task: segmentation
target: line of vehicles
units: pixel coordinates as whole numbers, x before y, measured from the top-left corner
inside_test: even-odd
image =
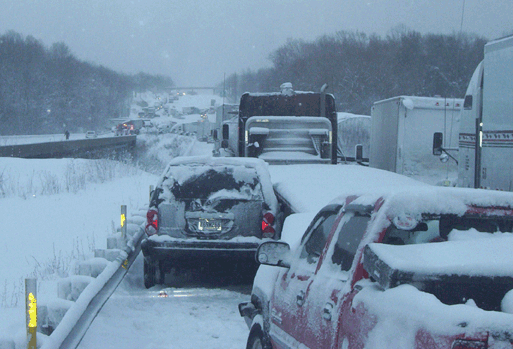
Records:
[[[214,259],[230,263],[254,259],[261,265],[256,275],[250,300],[240,304],[239,309],[250,330],[246,348],[513,348],[513,275],[511,253],[513,246],[513,194],[508,192],[432,186],[380,168],[402,173],[422,170],[412,165],[436,159],[432,154],[439,155],[459,171],[458,186],[511,190],[510,144],[513,80],[513,36],[486,44],[484,61],[477,68],[464,100],[426,99],[402,97],[374,104],[370,150],[370,168],[338,165],[336,198],[326,198],[325,204],[308,226],[286,224],[296,215],[293,202],[284,202],[279,192],[300,195],[301,187],[294,186],[294,176],[301,176],[300,167],[294,167],[294,173],[286,183],[272,183],[267,168],[276,164],[322,165],[311,186],[323,186],[328,182],[322,167],[338,163],[338,122],[334,99],[323,87],[319,93],[293,91],[290,84],[284,84],[280,93],[246,94],[242,96],[237,117],[219,123],[217,152],[233,157],[198,157],[178,159],[169,164],[151,197],[146,224],[147,239],[143,242],[145,287],[165,282],[165,274],[189,264],[198,267]],[[457,131],[439,120],[453,120],[458,104],[464,108],[460,121],[459,154],[454,154]],[[445,117],[427,121],[432,127],[424,129],[425,110],[432,108]],[[356,147],[354,159],[363,164],[362,145]],[[411,150],[409,146],[422,143],[422,148]],[[473,123],[472,133],[467,126]]]

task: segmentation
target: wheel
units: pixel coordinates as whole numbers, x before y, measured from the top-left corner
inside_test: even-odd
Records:
[[[269,339],[268,338],[264,333],[261,328],[260,325],[255,325],[251,330],[251,331],[248,338],[246,349],[272,349],[272,346]]]
[[[165,282],[165,270],[162,262],[156,262],[155,271],[155,282],[158,284],[164,284]]]
[[[149,261],[145,258],[144,261],[144,284],[145,288],[150,288],[154,286],[156,282],[156,269],[154,264]]]

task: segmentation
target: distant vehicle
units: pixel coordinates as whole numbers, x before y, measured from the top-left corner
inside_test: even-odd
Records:
[[[457,185],[463,187],[513,191],[511,163],[513,158],[513,35],[487,43],[484,48],[484,60],[477,66],[466,91],[461,118],[459,135],[458,160],[458,178]],[[438,139],[434,139],[434,144],[433,154],[446,156],[452,152],[446,135],[438,134]]]
[[[238,115],[232,119],[224,122],[222,129],[222,138],[221,147],[234,156],[247,157],[257,157],[265,160],[270,163],[337,163],[337,116],[335,102],[333,95],[324,93],[327,84],[323,86],[321,93],[293,91],[291,83],[285,83],[281,87],[281,93],[246,93],[241,96]]]
[[[459,120],[464,99],[449,98],[406,96],[399,96],[375,102],[371,109],[371,131],[369,165],[372,167],[393,172],[428,181],[432,185],[447,179],[454,181],[457,175],[457,166],[455,162],[442,163],[432,156],[432,138],[434,132],[440,132],[446,135],[446,147],[457,147]],[[452,178],[447,178],[448,172]]]
[[[281,226],[277,200],[275,196],[266,163],[257,159],[197,157],[181,157],[175,159],[168,165],[151,198],[147,215],[146,238],[141,244],[144,257],[144,283],[147,288],[164,282],[164,275],[172,270],[178,271],[184,268],[200,268],[211,262],[253,264],[255,251],[262,239],[279,239]]]
[[[97,133],[94,131],[87,131],[85,135],[86,138],[97,138]]]
[[[256,275],[250,301],[239,304],[239,310],[250,330],[246,348],[394,348],[442,349],[457,348],[513,348],[513,254],[513,194],[503,192],[415,185],[411,179],[398,175],[393,186],[382,178],[382,171],[370,169],[377,175],[361,177],[362,187],[348,188],[348,192],[320,210],[293,249],[285,241],[268,241],[259,246],[255,257],[261,265]],[[367,181],[382,183],[384,189],[378,192],[364,191]],[[292,235],[285,227],[281,236]]]
[[[129,120],[124,122],[117,125],[115,134],[116,136],[131,135],[138,135],[143,128],[149,129],[154,127],[153,123],[149,120],[137,119]]]
[[[344,162],[351,161],[356,161],[356,147],[361,144],[362,150],[362,157],[358,161],[369,162],[370,146],[371,122],[371,117],[366,115],[361,115],[338,112],[338,128],[337,155],[340,161]]]
[[[170,123],[163,124],[159,124],[157,127],[158,133],[160,134],[167,133],[171,132],[173,126],[176,125],[176,122],[168,122]]]

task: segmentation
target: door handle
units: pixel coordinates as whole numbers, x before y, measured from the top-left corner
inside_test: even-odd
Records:
[[[324,305],[322,317],[327,321],[331,321],[332,317],[332,311],[334,307],[332,303],[328,302]]]
[[[298,306],[303,306],[305,302],[305,292],[301,290],[297,295],[296,298],[296,302]]]

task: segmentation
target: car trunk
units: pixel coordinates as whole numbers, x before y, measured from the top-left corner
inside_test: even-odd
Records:
[[[208,209],[200,208],[196,210],[189,209],[192,204],[181,201],[176,201],[169,203],[163,203],[159,205],[159,211],[160,221],[159,234],[166,234],[172,237],[181,238],[218,239],[231,239],[240,236],[261,238],[262,204],[263,206],[263,200],[246,200],[225,198],[225,199],[216,200],[216,205],[208,207]]]

